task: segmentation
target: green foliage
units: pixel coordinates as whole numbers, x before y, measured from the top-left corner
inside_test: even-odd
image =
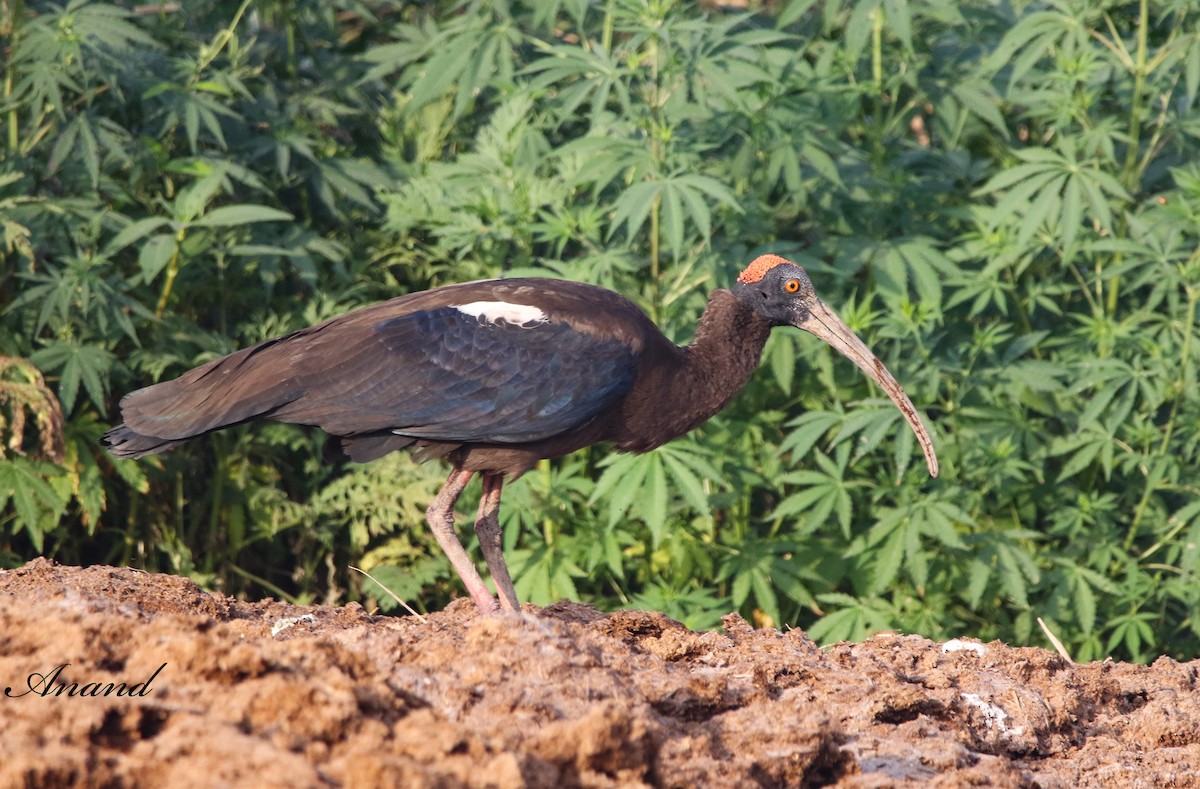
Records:
[[[1200,395],[1196,387],[1200,290],[1200,13],[1177,0],[1115,2],[791,2],[733,15],[664,0],[285,4],[188,3],[186,13],[75,3],[6,6],[0,208],[4,237],[0,352],[13,360],[0,380],[0,557],[12,564],[40,551],[73,561],[116,561],[185,573],[230,590],[301,597],[382,596],[345,568],[359,563],[418,607],[440,607],[457,583],[418,522],[442,469],[393,458],[359,470],[321,466],[318,437],[283,425],[234,430],[142,463],[113,462],[94,443],[122,393],[236,348],[390,294],[503,273],[563,276],[611,286],[631,296],[677,341],[687,342],[708,290],[728,283],[753,255],[772,250],[807,266],[820,292],[891,368],[932,427],[944,474],[930,482],[903,419],[854,368],[809,338],[780,332],[765,349],[764,368],[727,411],[693,434],[645,456],[614,456],[599,448],[547,463],[504,489],[505,540],[520,595],[541,604],[569,595],[605,606],[652,606],[695,626],[713,626],[732,608],[764,624],[804,626],[819,639],[859,638],[881,628],[1037,643],[1041,616],[1078,659],[1200,655]]]

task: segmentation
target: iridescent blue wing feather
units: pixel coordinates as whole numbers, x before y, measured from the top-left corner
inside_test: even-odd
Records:
[[[616,339],[600,339],[553,319],[519,324],[478,318],[453,307],[441,307],[383,320],[373,326],[359,348],[346,348],[337,364],[316,369],[298,363],[297,382],[307,394],[280,408],[273,418],[318,425],[332,434],[345,435],[390,430],[399,435],[441,441],[516,443],[544,439],[583,424],[626,393],[633,382],[635,356],[627,344]]]

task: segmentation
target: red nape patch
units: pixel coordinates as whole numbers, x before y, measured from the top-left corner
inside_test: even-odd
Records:
[[[777,266],[786,264],[791,265],[791,261],[773,254],[761,255],[751,262],[737,277],[737,281],[744,284],[755,283],[761,281],[768,271]]]

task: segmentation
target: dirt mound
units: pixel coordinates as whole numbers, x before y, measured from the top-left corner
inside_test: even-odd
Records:
[[[725,618],[724,632],[693,632],[659,614],[628,611],[606,614],[568,602],[515,615],[478,616],[467,600],[423,620],[369,616],[360,608],[297,607],[271,601],[246,603],[203,591],[186,579],[107,567],[73,568],[39,560],[0,575],[1,786],[135,786],[670,786],[1200,786],[1200,662],[1180,664],[1165,658],[1148,667],[1107,662],[1074,666],[1045,650],[891,635],[820,650],[803,633],[754,630],[735,614]]]

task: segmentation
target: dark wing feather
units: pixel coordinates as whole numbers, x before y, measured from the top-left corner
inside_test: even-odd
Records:
[[[166,450],[188,439],[241,422],[266,419],[318,426],[335,436],[355,440],[355,459],[375,457],[414,441],[519,443],[547,438],[585,423],[629,392],[646,336],[656,331],[643,312],[615,293],[588,285],[561,281],[515,279],[460,284],[392,299],[230,354],[169,380],[128,394],[120,404],[125,423],[108,432],[102,441],[119,457],[134,457]],[[449,305],[496,300],[526,306],[532,298],[551,319],[527,326],[479,319]]]
[[[340,352],[338,364],[310,365],[303,356],[295,358],[293,377],[305,394],[279,407],[270,418],[319,426],[334,435],[350,435],[390,430],[400,435],[429,440],[455,442],[520,443],[548,438],[587,422],[629,390],[634,376],[634,353],[626,343],[613,338],[599,338],[554,320],[523,325],[477,318],[452,307],[437,307],[383,320],[370,327],[370,338]]]
[[[315,329],[311,327],[243,349],[190,370],[177,378],[136,390],[123,397],[120,404],[127,434],[133,434],[150,441],[161,439],[155,449],[131,448],[132,453],[168,450],[172,444],[207,432],[249,420],[269,416],[272,410],[301,396],[303,392],[289,373],[287,352],[282,350]]]

